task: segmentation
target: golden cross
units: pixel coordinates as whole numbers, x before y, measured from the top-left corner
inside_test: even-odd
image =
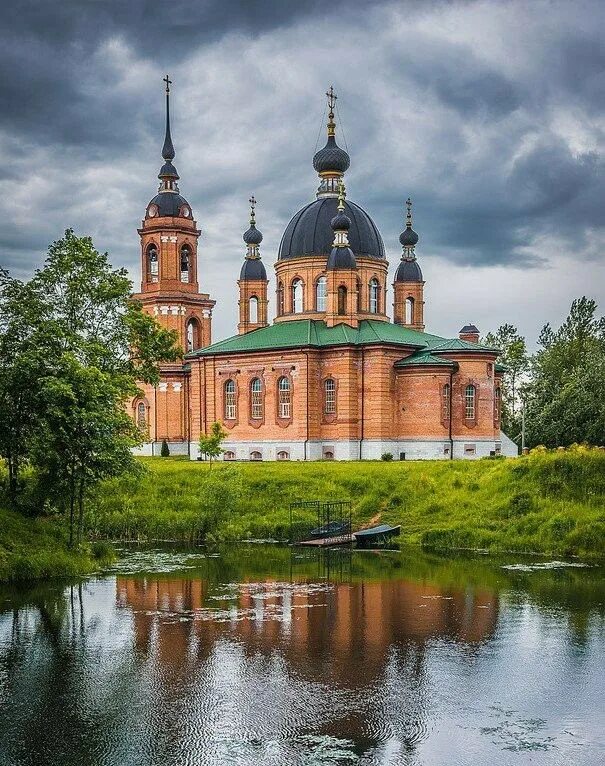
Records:
[[[334,92],[333,86],[331,85],[329,89],[326,93],[326,95],[328,98],[328,105],[330,109],[330,111],[333,111],[335,104],[336,101],[338,97],[337,96]]]
[[[412,202],[410,197],[406,200],[407,212],[407,219],[408,225],[412,226],[411,225],[412,219],[411,212]]]

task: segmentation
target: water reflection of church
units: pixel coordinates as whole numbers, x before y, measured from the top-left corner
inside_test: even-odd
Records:
[[[194,694],[194,687],[208,683],[208,674],[215,677],[214,694],[235,675],[243,698],[247,699],[245,685],[256,677],[276,685],[270,705],[283,711],[266,713],[268,720],[257,721],[258,711],[251,702],[242,701],[237,714],[250,729],[267,726],[280,736],[291,700],[279,698],[295,689],[311,710],[325,706],[324,715],[308,725],[311,732],[352,741],[362,751],[377,747],[387,737],[395,738],[399,747],[412,749],[425,730],[426,709],[430,702],[426,655],[437,642],[448,642],[472,664],[474,655],[495,632],[499,606],[497,593],[483,588],[460,590],[407,579],[357,582],[339,582],[320,587],[303,581],[239,583],[229,595],[205,579],[117,577],[117,606],[132,610],[135,646],[142,659],[166,686],[166,694]],[[216,610],[214,620],[209,610]]]

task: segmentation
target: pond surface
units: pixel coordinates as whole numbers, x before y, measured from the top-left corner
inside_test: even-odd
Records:
[[[112,571],[75,585],[56,583],[27,588],[0,588],[0,766],[183,766],[207,764],[267,765],[358,764],[444,766],[555,765],[602,766],[605,762],[605,569],[597,567],[570,566],[529,558],[494,559],[476,554],[446,557],[414,550],[395,552],[305,551],[266,545],[240,545],[206,554],[202,551],[128,549]]]

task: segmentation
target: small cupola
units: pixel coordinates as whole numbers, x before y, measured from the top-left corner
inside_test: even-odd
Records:
[[[320,185],[317,192],[318,197],[330,196],[335,197],[338,193],[338,183],[350,165],[350,158],[348,153],[337,145],[335,135],[336,128],[334,110],[337,98],[332,85],[326,93],[328,100],[327,142],[324,147],[315,153],[313,160],[313,165],[320,178]]]
[[[267,280],[267,276],[265,267],[261,260],[260,251],[260,244],[263,238],[261,231],[256,226],[255,214],[256,200],[253,195],[249,200],[250,204],[250,215],[249,228],[243,235],[243,239],[247,246],[246,256],[240,272],[240,280],[248,281],[259,280]]]
[[[473,324],[469,323],[460,329],[459,336],[460,340],[467,341],[473,343],[479,343],[479,339],[480,335],[478,328]]]
[[[334,238],[332,250],[328,258],[326,270],[349,269],[356,269],[357,267],[355,256],[349,245],[348,238],[348,234],[351,224],[350,218],[346,215],[345,208],[345,203],[346,193],[344,184],[341,178],[339,185],[339,202],[336,215],[331,219],[331,225],[334,232]]]
[[[399,237],[399,240],[403,249],[400,263],[397,270],[395,278],[395,282],[423,282],[423,277],[421,269],[416,260],[415,247],[419,239],[418,234],[412,229],[412,212],[411,214],[412,202],[409,196],[406,202],[407,211],[406,218],[406,227]]]

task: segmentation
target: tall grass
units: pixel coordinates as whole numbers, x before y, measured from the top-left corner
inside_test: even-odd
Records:
[[[440,462],[257,463],[236,465],[218,464],[210,472],[207,464],[173,459],[144,459],[147,470],[145,477],[114,480],[105,484],[89,517],[89,532],[93,537],[119,539],[234,540],[252,538],[287,538],[289,527],[289,505],[293,500],[330,499],[352,499],[354,525],[358,527],[376,521],[402,525],[403,541],[441,548],[475,548],[586,555],[605,555],[605,451],[578,447],[561,452],[534,451],[530,456],[514,460],[495,460]]]

